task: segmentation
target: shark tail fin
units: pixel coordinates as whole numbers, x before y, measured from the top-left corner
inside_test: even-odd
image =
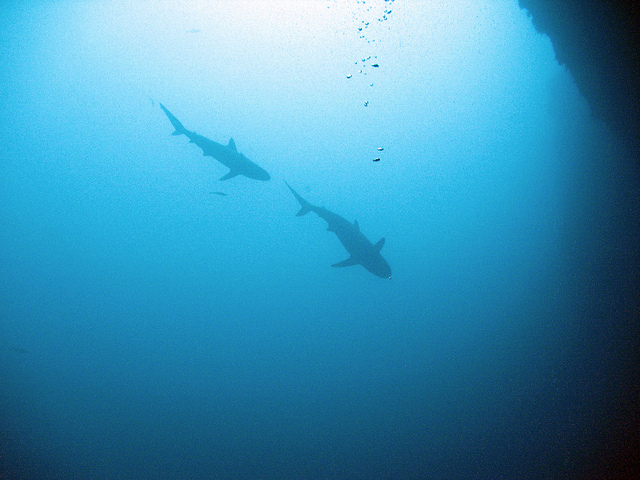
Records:
[[[300,211],[295,215],[297,216],[302,216],[312,210],[313,206],[303,198],[285,181],[285,183],[299,203],[300,203],[301,207]]]
[[[296,215],[297,216],[302,216],[312,210],[308,207],[309,206],[303,205]]]
[[[180,135],[188,133],[186,129],[182,124],[162,103],[159,103],[160,106],[165,113],[169,119],[175,130],[171,135]]]

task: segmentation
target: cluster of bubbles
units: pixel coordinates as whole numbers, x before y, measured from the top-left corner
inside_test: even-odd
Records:
[[[367,35],[372,22],[367,19],[359,19],[359,14],[354,12],[354,17],[358,24],[357,30],[359,39],[365,42],[369,45],[376,42],[376,38]],[[377,55],[369,55],[354,62],[354,66],[359,67],[357,75],[367,75],[366,67],[379,68],[380,66],[377,60]],[[391,5],[395,0],[383,0],[383,6],[382,13],[377,16],[377,22],[384,22],[388,20],[392,12]],[[364,13],[367,14],[374,8],[373,4],[380,3],[370,0],[367,7],[367,0],[357,0],[356,4],[365,8]],[[349,79],[353,77],[353,73],[349,73],[345,76]],[[374,86],[372,81],[369,86]],[[365,106],[369,105],[367,101]],[[367,49],[372,50],[369,46]]]
[[[367,30],[373,24],[368,20],[360,20],[360,26],[358,26],[359,38],[364,40],[368,43],[376,42],[376,38],[368,38],[366,34]],[[381,15],[379,15],[376,21],[381,22],[387,21],[392,12],[391,5],[394,0],[384,0],[383,10]],[[372,4],[376,3],[375,1],[369,0],[369,6],[365,7],[365,12],[370,12],[372,8]],[[357,0],[356,4],[362,4],[363,8],[367,4],[366,0]]]
[[[392,4],[395,0],[386,0],[382,1],[370,0],[357,0],[356,2],[359,12],[353,14],[357,22],[357,31],[359,40],[365,42],[368,50],[373,50],[371,44],[375,44],[376,38],[371,34],[376,30],[371,26],[388,21],[392,13]],[[377,55],[367,55],[366,57],[362,57],[354,62],[355,68],[357,68],[355,75],[362,77],[374,72],[374,69],[380,68]],[[370,103],[369,98],[362,101],[364,107],[368,107]],[[345,78],[350,79],[354,78],[354,73],[348,73]],[[370,87],[374,86],[373,79],[367,78]],[[381,159],[377,157],[372,160],[377,163]],[[378,147],[378,152],[383,151],[383,147]],[[364,14],[365,18],[359,18],[360,14]],[[372,18],[377,18],[373,22]]]

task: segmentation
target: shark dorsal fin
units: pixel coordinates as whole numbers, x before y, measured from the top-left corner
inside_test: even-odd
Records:
[[[374,250],[379,253],[385,242],[385,238],[383,237],[373,246]]]
[[[237,152],[237,149],[234,141],[231,137],[228,143],[228,148],[236,152]]]
[[[354,224],[355,228],[359,231],[360,230],[359,225],[357,221],[358,220],[354,220]]]

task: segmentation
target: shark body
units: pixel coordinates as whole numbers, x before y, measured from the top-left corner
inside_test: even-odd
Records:
[[[177,118],[160,102],[160,106],[167,116],[175,129],[172,135],[185,135],[189,140],[203,150],[203,155],[212,157],[224,165],[229,168],[229,172],[219,179],[222,181],[229,179],[238,175],[242,175],[252,179],[266,181],[271,178],[268,172],[250,160],[241,153],[238,152],[233,138],[230,139],[228,145],[222,145],[192,131],[187,130]]]
[[[343,267],[360,264],[368,271],[381,278],[391,278],[391,268],[380,252],[385,242],[385,238],[380,239],[376,244],[372,244],[361,231],[357,222],[352,223],[323,207],[312,205],[303,198],[285,181],[286,185],[302,207],[296,216],[303,216],[311,210],[328,223],[327,230],[335,233],[339,240],[350,255],[347,259],[332,265],[334,267]]]

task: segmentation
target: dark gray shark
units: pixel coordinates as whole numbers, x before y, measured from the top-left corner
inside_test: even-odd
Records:
[[[203,156],[211,156],[230,169],[228,173],[219,179],[222,181],[229,179],[238,175],[242,175],[253,179],[266,181],[271,179],[270,175],[266,171],[237,151],[233,138],[230,139],[227,146],[222,145],[196,133],[188,130],[181,123],[161,102],[160,106],[168,117],[175,130],[171,135],[186,135],[189,140],[203,150]]]
[[[382,278],[391,278],[391,268],[385,259],[381,256],[380,251],[386,241],[383,237],[375,245],[370,242],[360,230],[356,220],[353,224],[342,217],[324,208],[312,205],[303,198],[285,181],[285,183],[302,207],[296,216],[303,216],[311,210],[328,223],[327,230],[334,232],[344,247],[351,256],[347,259],[331,266],[336,267],[344,267],[354,265],[361,265],[370,272]]]

